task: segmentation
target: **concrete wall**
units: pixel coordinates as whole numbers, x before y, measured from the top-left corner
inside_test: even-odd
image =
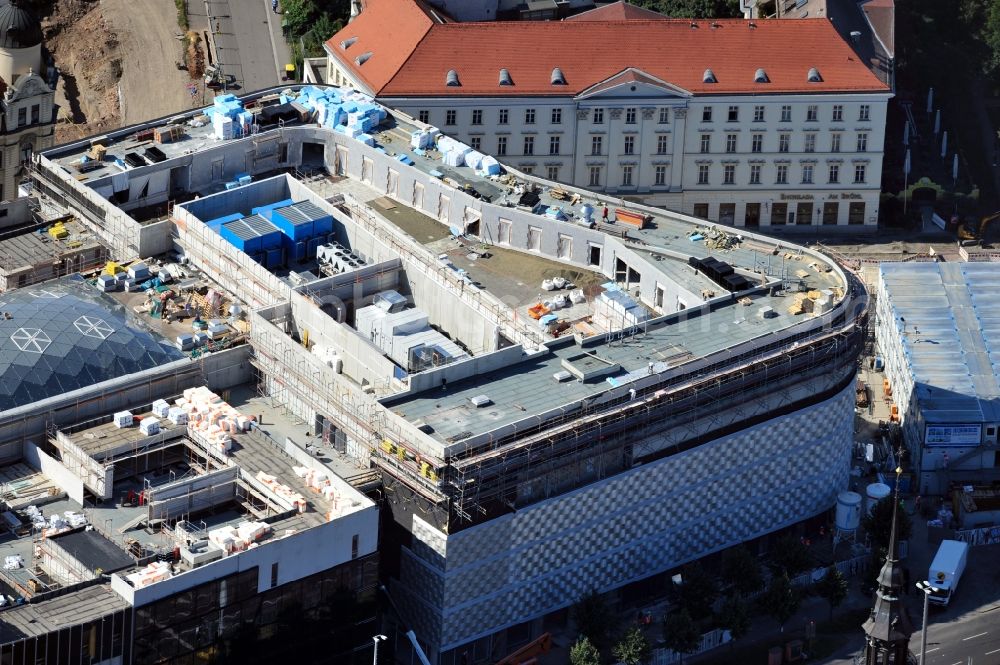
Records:
[[[82,505],[84,498],[84,488],[82,479],[68,469],[60,462],[41,450],[37,444],[29,441],[24,443],[23,450],[23,461],[32,467],[42,472],[45,476],[66,493],[69,498]]]
[[[20,197],[0,202],[0,230],[3,230],[25,224],[33,220],[31,206],[37,205],[37,197]]]
[[[154,520],[158,519],[169,520],[203,511],[232,502],[236,495],[236,479],[239,471],[238,467],[233,466],[197,477],[180,480],[147,490],[149,519]]]

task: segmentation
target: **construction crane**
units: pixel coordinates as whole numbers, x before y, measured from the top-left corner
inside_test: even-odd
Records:
[[[978,244],[985,241],[987,232],[991,224],[998,219],[1000,219],[1000,210],[990,215],[981,218],[977,226],[973,227],[967,222],[960,225],[957,231],[958,238],[961,245],[966,246]]]

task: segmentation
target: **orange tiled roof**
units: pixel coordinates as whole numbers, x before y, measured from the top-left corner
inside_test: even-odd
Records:
[[[744,21],[737,19],[712,21],[664,20],[454,23],[437,23],[412,0],[369,0],[363,13],[326,43],[379,96],[573,96],[631,67],[695,94],[867,92],[889,91],[859,58],[826,19]],[[564,73],[566,85],[551,85],[552,70],[558,67]],[[515,85],[499,86],[499,69],[506,67]],[[764,68],[770,83],[754,83],[756,69]],[[446,86],[447,71],[457,72],[460,86]],[[710,85],[701,80],[706,69],[712,69],[718,82]],[[811,84],[807,74],[812,67],[818,69],[823,81]],[[360,66],[354,58],[365,51],[373,54]],[[340,43],[352,37],[358,40],[344,52]]]
[[[602,21],[613,20],[617,21],[628,20],[666,20],[667,17],[657,12],[620,0],[617,2],[603,6],[566,18],[565,21]]]

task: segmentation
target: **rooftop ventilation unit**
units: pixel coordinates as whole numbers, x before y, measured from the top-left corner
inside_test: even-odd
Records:
[[[341,49],[346,50],[355,43],[357,42],[358,38],[356,37],[351,37],[346,39],[341,42]]]
[[[355,58],[356,63],[360,66],[369,60],[373,56],[372,52],[366,52],[361,54]]]
[[[470,398],[470,402],[477,408],[481,408],[489,405],[493,403],[491,399],[486,395],[483,394]]]
[[[697,23],[695,21],[691,21],[690,24],[690,28],[692,29],[696,29],[699,27]]]
[[[756,22],[750,21],[747,23],[749,29],[755,29],[757,26]]]
[[[807,78],[808,82],[815,83],[822,82],[822,78],[817,68],[813,67],[808,71]]]
[[[711,69],[706,69],[703,75],[703,83],[711,83],[713,84],[718,82],[716,77],[714,73]]]
[[[504,86],[512,86],[513,82],[509,72],[507,68],[502,68],[499,73],[499,85]]]
[[[770,81],[768,76],[766,72],[763,68],[758,68],[755,73],[754,79],[755,83],[769,83]]]
[[[446,79],[446,85],[449,86],[456,87],[461,85],[456,70],[452,69],[447,72]]]
[[[550,80],[552,85],[567,85],[566,80],[562,71],[559,67],[555,67],[552,71]]]

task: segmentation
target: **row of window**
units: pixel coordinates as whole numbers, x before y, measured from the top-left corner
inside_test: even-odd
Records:
[[[842,122],[844,118],[844,104],[834,104],[831,109],[831,122]],[[819,122],[819,105],[807,105],[805,122]],[[753,109],[753,122],[766,122],[766,105],[755,105]],[[727,122],[740,122],[740,105],[729,105],[727,111]],[[780,109],[780,122],[792,122],[792,105],[782,105]],[[861,104],[858,108],[858,121],[870,121],[870,104]],[[713,106],[705,106],[702,110],[702,122],[713,122]]]
[[[825,225],[838,225],[840,201],[824,201],[821,208],[816,208],[813,201],[802,201],[794,204],[783,202],[770,202],[765,205],[765,211],[770,213],[769,222],[772,226],[795,225],[813,225],[813,211],[817,211],[818,221]],[[760,225],[762,217],[762,204],[758,202],[745,203],[743,227],[756,227]],[[866,204],[862,201],[849,202],[847,224],[852,225],[861,225],[865,223]],[[736,225],[736,203],[720,203],[718,221],[723,224]],[[699,203],[694,205],[693,212],[694,216],[709,219],[709,203]]]
[[[632,135],[624,135],[622,150],[624,155],[636,155],[636,137]],[[590,156],[599,156],[604,154],[604,136],[592,136]],[[786,153],[790,152],[791,134],[783,133],[778,135],[777,153]],[[811,153],[816,151],[816,133],[805,133],[802,152]],[[662,155],[667,154],[670,148],[668,135],[658,135],[655,154]],[[751,139],[751,153],[763,153],[764,134],[752,134]],[[535,136],[524,136],[523,141],[523,154],[527,156],[535,155]],[[868,132],[857,133],[855,145],[856,152],[867,152]],[[738,134],[727,134],[726,138],[725,153],[736,153],[738,145]],[[549,136],[549,155],[559,155],[561,147],[561,136]],[[500,135],[497,139],[496,156],[507,156],[508,137]],[[842,138],[841,133],[832,133],[830,137],[830,152],[841,152]],[[700,153],[711,153],[711,134],[700,134]],[[471,148],[478,151],[482,150],[482,136],[472,136],[469,142]]]
[[[831,106],[830,122],[843,122],[845,106],[840,103]],[[624,121],[626,125],[637,124],[638,112],[637,107],[624,108]],[[807,105],[805,122],[819,122],[819,105]],[[737,105],[728,105],[726,122],[739,122],[741,106]],[[766,105],[754,105],[753,110],[753,122],[766,122]],[[780,122],[793,122],[793,105],[781,105],[780,110]],[[471,126],[484,125],[484,109],[471,109]],[[857,121],[869,122],[871,109],[869,104],[860,104],[858,108]],[[446,109],[445,114],[445,126],[453,126],[457,124],[458,113],[457,109]],[[536,123],[536,108],[523,109],[524,125],[532,125]],[[550,112],[550,123],[554,125],[562,124],[563,108],[552,108]],[[509,109],[497,109],[497,125],[508,125],[510,118]],[[658,110],[658,124],[670,124],[670,107],[665,107]],[[593,109],[592,122],[596,125],[604,124],[605,118],[605,108]],[[701,122],[706,123],[713,122],[714,106],[703,106]],[[422,122],[430,124],[430,110],[419,110],[417,118]],[[32,112],[37,116],[37,106]]]
[[[816,151],[817,133],[813,132],[803,133],[803,152],[810,153]],[[777,152],[786,153],[790,151],[791,139],[791,133],[779,133],[778,138]],[[751,153],[763,153],[764,133],[753,133],[751,137]],[[736,153],[738,144],[738,134],[732,133],[725,135],[725,153]],[[858,132],[856,136],[855,148],[857,152],[866,152],[868,143],[868,132]],[[842,134],[835,132],[830,134],[830,145],[829,152],[841,152],[842,140]],[[700,153],[711,153],[711,146],[712,134],[703,132],[700,136]]]
[[[471,125],[478,126],[484,124],[484,111],[480,109],[471,109]],[[637,117],[638,109],[634,107],[624,109],[625,124],[637,124]],[[457,124],[458,114],[457,109],[446,109],[445,114],[445,126],[453,126]],[[510,109],[497,109],[497,125],[508,125],[510,120]],[[563,112],[562,108],[552,108],[550,112],[550,124],[557,125],[562,124]],[[530,108],[523,110],[524,125],[532,125],[536,123],[536,109]],[[670,118],[670,108],[660,108],[658,114],[658,124],[669,124]],[[603,108],[593,109],[593,124],[604,124],[605,114]],[[430,110],[418,110],[418,118],[421,122],[430,124]]]
[[[775,185],[785,185],[789,183],[789,164],[775,164]],[[800,184],[814,184],[814,164],[802,164],[800,171]],[[723,185],[735,185],[736,164],[723,164]],[[762,164],[750,164],[748,185],[761,185]],[[829,164],[828,169],[828,184],[837,184],[841,183],[841,164]],[[710,185],[710,164],[699,164],[697,185]],[[854,184],[865,184],[867,175],[867,165],[860,163],[854,165]]]

